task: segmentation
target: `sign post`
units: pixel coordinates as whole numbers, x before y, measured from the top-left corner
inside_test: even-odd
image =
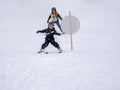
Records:
[[[62,29],[65,33],[66,34],[70,35],[70,47],[72,51],[73,49],[73,34],[77,33],[80,27],[80,22],[78,18],[70,14],[72,13],[70,11],[68,16],[67,14],[67,16],[63,18],[62,23],[61,22]]]
[[[72,31],[72,21],[71,12],[69,12],[69,24],[70,30],[69,28],[70,32],[70,40],[71,50],[73,50],[73,44]]]

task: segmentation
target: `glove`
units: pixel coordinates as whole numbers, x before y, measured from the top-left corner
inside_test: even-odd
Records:
[[[58,33],[59,36],[63,34]]]
[[[39,31],[35,32],[37,33],[41,32]]]

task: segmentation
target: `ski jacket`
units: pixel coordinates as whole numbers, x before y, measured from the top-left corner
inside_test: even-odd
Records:
[[[55,12],[57,13],[51,13],[48,18],[47,23],[50,21],[51,22],[55,22],[53,23],[58,22],[59,22],[59,19],[62,20],[62,17],[58,14],[60,13]]]
[[[37,31],[37,33],[46,33],[46,38],[44,39],[50,40],[54,40],[54,35],[60,35],[60,33],[57,33],[55,29],[56,28],[50,29],[49,27],[46,29]]]

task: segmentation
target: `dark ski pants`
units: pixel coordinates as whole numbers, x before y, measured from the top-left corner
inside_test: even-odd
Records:
[[[62,32],[63,32],[60,24],[58,20],[57,22],[54,22],[58,27],[61,31]]]
[[[49,44],[50,43],[55,47],[58,49],[60,48],[59,44],[56,42],[54,41],[56,40],[45,40],[45,42],[46,43],[42,44],[41,49],[45,49]]]

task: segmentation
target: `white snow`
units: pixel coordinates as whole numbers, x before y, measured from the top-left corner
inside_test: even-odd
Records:
[[[120,90],[120,26],[119,28],[120,22],[120,9],[119,0],[0,0],[0,90]],[[46,50],[52,53],[48,54],[37,54],[36,52],[40,49],[41,45],[44,41],[44,34],[36,34],[37,30],[47,28],[47,19],[49,15],[51,7],[56,7],[62,17],[67,16],[69,11],[74,15],[80,20],[80,31],[73,35],[74,49],[72,52],[70,49],[70,44],[69,35],[56,36],[56,40],[60,45],[64,51],[62,54],[54,53],[58,50],[50,45]],[[59,33],[59,30],[56,26],[56,28]]]

